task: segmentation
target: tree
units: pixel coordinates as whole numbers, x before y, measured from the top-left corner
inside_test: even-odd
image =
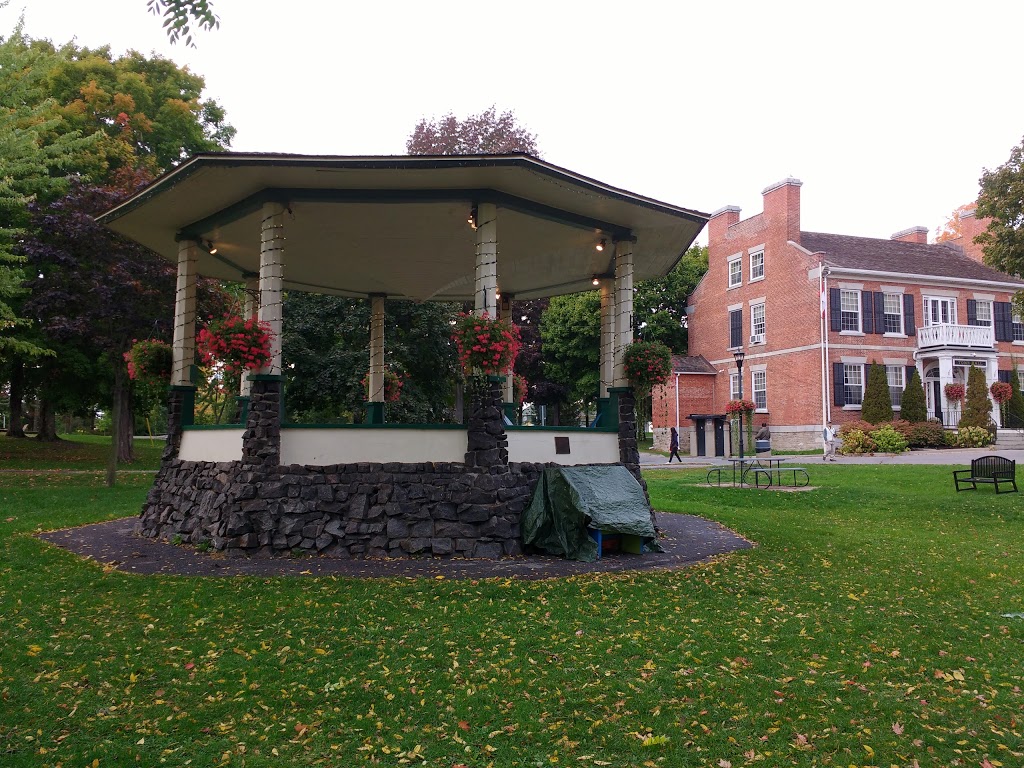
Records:
[[[901,402],[901,419],[913,423],[927,421],[927,412],[925,395],[920,376],[916,368],[912,372],[904,391]]]
[[[983,246],[986,264],[1009,274],[1024,275],[1024,138],[1021,144],[1013,148],[1007,162],[994,170],[985,169],[979,183],[981,188],[976,215],[980,218],[987,217],[991,220],[986,231],[975,240]]]
[[[1006,427],[1016,429],[1024,429],[1024,397],[1021,392],[1020,381],[1015,360],[1011,357],[1012,367],[1012,372],[1010,377],[1010,382],[1013,392],[1010,399],[1006,405]]]
[[[642,281],[637,284],[634,299],[635,336],[638,340],[662,342],[677,354],[687,354],[687,330],[685,309],[689,295],[708,269],[708,247],[696,245],[689,248],[674,268],[665,277]]]
[[[407,140],[406,147],[408,153],[414,155],[462,155],[524,153],[539,156],[535,135],[518,125],[514,113],[508,110],[498,115],[493,105],[478,115],[472,115],[460,120],[451,112],[436,120],[421,119]]]
[[[963,227],[962,218],[965,213],[974,211],[976,203],[969,203],[957,207],[950,215],[947,221],[936,230],[936,235],[935,242],[939,243],[956,240],[963,236]]]
[[[869,368],[861,412],[861,418],[872,424],[879,424],[893,421],[893,412],[885,367],[874,362]]]
[[[208,31],[218,27],[220,23],[218,17],[213,13],[211,3],[206,0],[147,0],[147,6],[152,14],[165,17],[163,25],[172,44],[183,38],[188,46],[195,47],[192,41],[192,24]]]
[[[973,426],[984,428],[994,432],[995,426],[991,418],[992,404],[984,371],[980,368],[972,366],[969,370],[966,399],[958,428]]]
[[[544,357],[544,370],[547,378],[565,388],[567,395],[567,404],[580,403],[586,407],[596,402],[600,383],[599,357],[600,349],[600,295],[596,290],[578,294],[554,297],[550,301],[548,309],[541,318],[540,327]]]

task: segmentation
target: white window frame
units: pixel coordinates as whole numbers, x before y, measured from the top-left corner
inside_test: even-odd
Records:
[[[923,307],[924,325],[930,326],[931,325],[957,324],[957,303],[955,297],[931,295],[925,295],[923,298]],[[941,321],[942,313],[941,308],[937,313],[940,319],[937,323],[932,323],[932,312],[933,304],[937,309],[946,306],[948,309],[948,322]]]
[[[865,365],[861,363],[848,363],[844,362],[844,408],[859,409],[862,407],[865,387]],[[854,387],[858,388],[859,394],[859,402],[851,403],[850,391]],[[859,381],[855,383],[850,383],[851,375],[855,373]]]
[[[1013,343],[1020,343],[1024,342],[1024,324],[1021,315],[1014,313],[1011,317],[1011,338]]]
[[[750,344],[764,344],[766,336],[765,302],[750,305],[750,307],[751,337],[760,336],[761,340],[756,342],[751,340]],[[758,321],[758,314],[761,316]],[[760,326],[760,331],[757,330]]]
[[[751,380],[752,398],[757,412],[767,412],[767,381],[765,369],[753,369],[751,372]]]
[[[764,249],[760,248],[749,253],[749,278],[748,282],[755,282],[764,279],[765,275],[764,256]]]
[[[883,334],[893,336],[905,336],[905,331],[903,312],[903,294],[895,293],[883,293]],[[890,331],[888,327],[888,319],[892,317],[898,318],[898,330]],[[895,301],[895,312],[890,312],[890,300]]]
[[[975,305],[976,309],[975,313],[977,326],[993,327],[993,304],[992,300],[987,300],[977,299]],[[982,310],[983,306],[985,310],[986,316],[982,318]]]
[[[727,280],[729,289],[742,286],[742,256],[740,255],[729,259],[728,264],[728,276]],[[738,268],[734,271],[734,264]]]
[[[905,365],[887,365],[885,367],[890,396],[890,401],[894,410],[899,410],[901,406],[902,395],[906,385]]]
[[[857,334],[862,332],[863,325],[862,320],[862,291],[854,289],[840,289],[840,333]],[[856,313],[856,328],[848,328],[844,327],[848,316]],[[856,310],[847,308],[850,302],[856,302]]]
[[[730,399],[733,400],[739,399],[739,372],[730,372]]]

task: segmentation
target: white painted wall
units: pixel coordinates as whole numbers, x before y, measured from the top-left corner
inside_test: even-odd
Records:
[[[619,459],[618,437],[616,433],[588,431],[524,430],[507,431],[509,460],[513,462],[549,462],[567,466],[575,465],[617,463]],[[569,437],[570,454],[555,454],[555,437]]]
[[[236,429],[196,430],[186,430],[182,431],[179,459],[187,461],[202,461],[219,462],[240,461],[242,457],[242,436],[245,429],[237,428]]]
[[[460,429],[438,429],[364,428],[332,429],[328,428],[306,429],[291,429],[284,427],[281,434],[281,463],[318,466],[364,462],[381,463],[394,462],[411,463],[428,461],[464,463],[467,444],[467,432]]]

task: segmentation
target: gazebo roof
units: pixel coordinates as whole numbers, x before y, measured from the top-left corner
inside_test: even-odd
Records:
[[[527,155],[347,157],[276,154],[211,153],[196,156],[163,176],[134,197],[98,218],[101,223],[176,262],[178,240],[197,239],[209,247],[200,254],[199,274],[225,280],[239,280],[259,273],[261,207],[274,200],[287,206],[284,288],[349,296],[376,294],[420,300],[470,300],[473,295],[475,232],[468,222],[474,203],[497,204],[498,284],[502,293],[525,299],[591,290],[593,277],[613,275],[613,240],[632,240],[635,280],[663,276],[674,266],[708,220],[707,214],[667,204],[598,182]],[[595,249],[602,239],[610,247]]]

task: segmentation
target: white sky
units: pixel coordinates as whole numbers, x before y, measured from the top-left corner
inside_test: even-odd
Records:
[[[802,229],[883,238],[910,226],[925,225],[934,233],[956,206],[975,199],[982,169],[1001,165],[1024,134],[1024,104],[1018,88],[1024,4],[1017,0],[845,2],[780,0],[692,0],[457,2],[446,1],[211,0],[222,27],[196,36],[197,49],[167,43],[159,19],[147,13],[145,0],[14,0],[0,11],[0,35],[7,36],[23,11],[27,36],[87,46],[160,53],[206,77],[207,95],[221,103],[238,132],[232,150],[350,155],[404,153],[406,138],[420,117],[476,114],[494,103],[536,134],[544,160],[637,193],[709,213],[728,204],[741,205],[743,218],[761,211],[761,189],[789,175],[802,179]]]

